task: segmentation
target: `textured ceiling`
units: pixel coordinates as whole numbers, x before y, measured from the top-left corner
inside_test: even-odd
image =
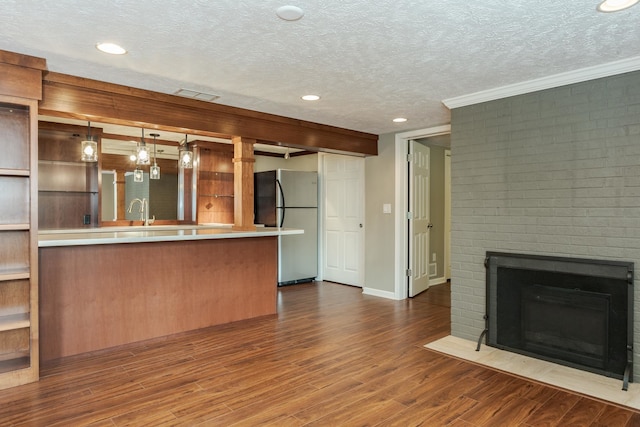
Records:
[[[378,134],[422,128],[449,123],[449,113],[442,100],[541,77],[607,63],[640,55],[640,4],[622,12],[606,14],[596,12],[597,0],[428,1],[422,0],[303,0],[299,1],[247,0],[117,0],[97,2],[62,0],[47,3],[29,0],[0,0],[0,49],[47,58],[48,70],[167,93],[183,88],[219,95],[218,103]],[[275,15],[277,7],[289,4],[303,8],[305,16],[296,22],[283,21]],[[123,56],[110,56],[97,51],[93,45],[102,40],[121,44],[130,52]],[[323,99],[313,103],[300,100],[301,94],[318,93]],[[401,115],[408,122],[397,125],[390,120]]]

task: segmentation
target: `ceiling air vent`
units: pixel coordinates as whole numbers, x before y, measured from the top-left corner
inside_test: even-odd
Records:
[[[180,89],[173,94],[184,97],[195,99],[207,102],[212,102],[221,97],[220,96],[201,92],[192,90],[184,89]]]

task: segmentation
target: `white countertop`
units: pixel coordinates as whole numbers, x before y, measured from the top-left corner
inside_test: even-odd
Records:
[[[239,238],[303,234],[304,230],[257,226],[256,231],[240,231],[234,230],[228,225],[201,225],[183,226],[163,225],[155,226],[151,225],[147,227],[140,226],[120,227],[110,227],[79,229],[41,230],[38,234],[38,247],[45,247],[91,245],[114,244],[149,242]]]

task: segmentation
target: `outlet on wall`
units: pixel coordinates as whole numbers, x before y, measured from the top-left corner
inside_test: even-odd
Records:
[[[435,262],[436,260],[436,254],[434,251],[432,254],[432,262]]]

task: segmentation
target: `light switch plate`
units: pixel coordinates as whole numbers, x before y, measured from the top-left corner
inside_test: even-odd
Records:
[[[391,212],[391,204],[383,204],[383,213],[386,214],[390,214]]]

